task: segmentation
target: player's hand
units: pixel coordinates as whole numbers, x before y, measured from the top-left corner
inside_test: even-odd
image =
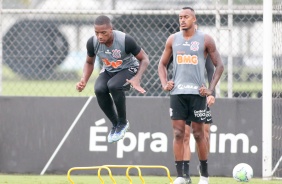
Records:
[[[174,82],[170,80],[170,81],[167,82],[165,86],[163,86],[163,90],[166,91],[171,91],[174,87]]]
[[[84,79],[83,78],[77,83],[76,84],[76,89],[79,93],[80,91],[81,93],[82,89],[83,91],[86,85],[86,83]]]
[[[213,91],[209,89],[207,89],[204,85],[204,83],[199,90],[199,94],[202,96],[208,96],[212,95]]]
[[[215,97],[213,95],[209,95],[208,97],[207,95],[207,103],[208,107],[211,107],[215,102]]]
[[[140,80],[134,77],[133,78],[129,80],[130,79],[126,79],[127,82],[130,83],[130,84],[134,89],[143,94],[146,92],[140,85]]]

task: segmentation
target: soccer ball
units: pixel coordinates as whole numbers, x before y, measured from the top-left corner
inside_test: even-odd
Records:
[[[250,181],[250,180],[253,176],[253,170],[251,166],[245,163],[240,163],[236,165],[233,169],[233,178],[237,181],[242,182],[246,182]]]

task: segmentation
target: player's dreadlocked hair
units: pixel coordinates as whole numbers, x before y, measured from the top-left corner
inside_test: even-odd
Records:
[[[103,24],[111,25],[111,21],[110,18],[104,15],[100,15],[102,16],[99,16],[95,19],[94,24],[97,25],[105,25]]]

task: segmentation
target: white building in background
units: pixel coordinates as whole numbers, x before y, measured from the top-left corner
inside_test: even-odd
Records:
[[[112,10],[110,9],[119,10],[132,10],[136,9],[141,10],[139,9],[154,10],[163,10],[178,9],[183,6],[194,6],[206,8],[213,0],[190,0],[188,4],[186,0],[58,0],[44,0],[42,1],[38,1],[38,4],[36,8],[48,10]]]
[[[99,9],[104,3],[104,1],[96,0],[56,0],[44,0],[39,3],[36,8],[38,9],[47,10],[92,10]],[[104,0],[106,1],[108,0]]]

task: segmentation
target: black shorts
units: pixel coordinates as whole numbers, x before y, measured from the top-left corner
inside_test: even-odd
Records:
[[[206,101],[206,97],[203,97],[199,95],[187,94],[183,94],[179,95],[171,95],[170,98],[170,116],[172,120],[186,120],[188,119],[194,122],[206,122],[206,107],[207,109]]]
[[[213,122],[211,114],[211,109],[208,107],[207,106],[206,113],[206,120],[205,124],[212,124]],[[191,120],[187,119],[186,122],[186,124],[190,126],[191,124]]]

